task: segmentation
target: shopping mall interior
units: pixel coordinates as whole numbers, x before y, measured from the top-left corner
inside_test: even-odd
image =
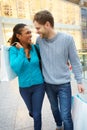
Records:
[[[34,43],[37,36],[32,21],[34,15],[37,11],[46,9],[50,11],[53,15],[55,20],[55,30],[58,31],[68,32],[69,33],[74,37],[77,49],[77,50],[87,48],[87,0],[44,0],[44,3],[43,0],[5,0],[0,0],[0,44],[7,44],[8,46],[8,39],[11,37],[12,33],[12,28],[13,28],[15,24],[20,23],[20,22],[28,24],[32,31],[33,38],[32,39]]]

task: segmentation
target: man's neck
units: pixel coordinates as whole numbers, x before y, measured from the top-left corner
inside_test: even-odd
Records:
[[[49,33],[47,39],[51,39],[54,38],[57,33],[53,30],[49,30]]]

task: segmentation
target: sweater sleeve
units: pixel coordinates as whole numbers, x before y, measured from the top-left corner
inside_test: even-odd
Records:
[[[9,52],[10,64],[12,68],[16,73],[18,75],[20,72],[22,68],[24,61],[25,53],[24,52],[24,48],[20,48],[18,51],[15,47],[11,47],[9,50]]]
[[[69,43],[69,52],[68,56],[69,54],[69,59],[72,66],[72,70],[75,76],[75,80],[76,79],[78,84],[81,83],[82,83],[82,68],[79,57],[78,56],[75,44],[74,40],[71,36]]]

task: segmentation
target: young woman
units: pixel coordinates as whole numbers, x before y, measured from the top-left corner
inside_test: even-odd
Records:
[[[40,69],[39,60],[37,53],[33,44],[31,44],[31,36],[32,38],[31,32],[26,24],[25,24],[19,23],[21,24],[17,24],[13,29],[13,35],[11,41],[11,45],[9,53],[10,59],[10,64],[12,68],[18,76],[19,88],[20,93],[29,111],[29,115],[34,118],[34,130],[41,130],[41,124],[42,126],[41,119],[41,112],[44,95],[45,92],[44,83],[43,77]]]

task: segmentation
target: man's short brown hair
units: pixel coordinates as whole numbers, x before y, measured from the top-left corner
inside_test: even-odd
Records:
[[[33,22],[36,21],[40,24],[43,25],[48,21],[53,28],[54,26],[54,19],[52,15],[49,11],[45,10],[37,12],[34,16]]]

